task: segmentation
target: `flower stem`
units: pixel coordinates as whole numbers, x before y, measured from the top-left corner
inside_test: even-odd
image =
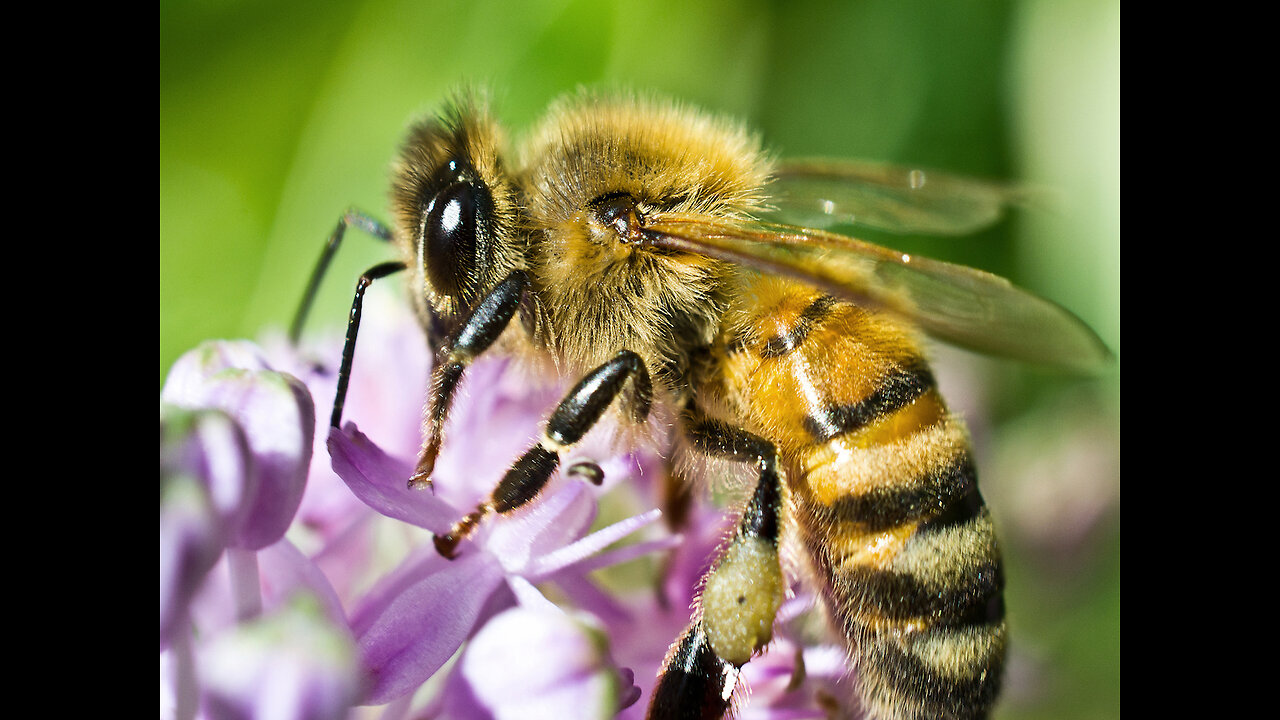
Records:
[[[234,548],[228,548],[226,552],[230,576],[231,587],[236,610],[236,619],[241,622],[256,618],[261,614],[262,604],[257,552]]]
[[[188,622],[182,622],[180,627],[176,628],[169,649],[171,661],[172,685],[174,692],[174,720],[194,720],[199,704],[194,654],[191,646],[192,630]]]

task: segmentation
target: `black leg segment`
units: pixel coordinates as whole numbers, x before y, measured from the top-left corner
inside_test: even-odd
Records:
[[[720,720],[729,708],[729,701],[737,679],[737,667],[720,659],[714,652],[700,623],[695,621],[672,649],[664,665],[664,670],[652,692],[647,714],[648,720]]]
[[[492,345],[504,331],[517,311],[529,282],[527,272],[518,269],[495,286],[468,315],[457,331],[437,354],[437,364],[433,373],[430,396],[426,413],[426,424],[424,441],[414,473],[408,482],[409,487],[428,487],[442,440],[442,429],[462,374],[473,359]]]
[[[549,419],[546,431],[547,437],[557,445],[568,446],[577,443],[596,422],[621,390],[626,380],[631,377],[634,386],[633,419],[641,423],[647,418],[652,399],[651,381],[642,359],[632,351],[622,350],[613,359],[585,376],[561,403]]]
[[[358,281],[350,312],[347,331],[337,385],[330,425],[335,428],[339,427],[348,387],[362,312],[363,297],[366,290],[372,282],[405,269],[405,265],[400,262],[386,262],[375,266],[364,273]]]
[[[309,279],[308,284],[290,327],[289,337],[292,344],[297,344],[307,316],[324,275],[341,242],[347,227],[352,226],[363,230],[377,239],[388,242],[392,239],[392,232],[377,220],[355,209],[350,209],[342,215],[326,243]]]
[[[518,509],[537,497],[559,465],[561,453],[580,440],[596,423],[615,398],[620,395],[628,379],[632,382],[634,393],[631,407],[633,419],[640,422],[646,419],[652,399],[651,379],[644,363],[634,352],[622,350],[609,361],[589,373],[566,395],[546,423],[542,439],[528,450],[512,465],[486,502],[464,520],[456,523],[449,533],[436,539],[436,548],[447,557],[453,557],[458,543],[470,533],[484,516],[491,512],[507,513]],[[598,466],[584,467],[579,463],[573,467],[590,482],[603,477]]]
[[[763,539],[771,543],[777,543],[782,499],[776,447],[770,441],[718,420],[704,416],[691,406],[682,416],[686,434],[693,447],[709,455],[744,462],[755,462],[760,472],[753,495],[740,522],[739,534]]]
[[[538,444],[532,447],[514,463],[492,494],[492,509],[499,513],[507,513],[522,506],[537,496],[561,461],[559,454]]]

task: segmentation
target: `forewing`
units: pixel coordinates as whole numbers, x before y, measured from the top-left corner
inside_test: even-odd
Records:
[[[905,254],[829,232],[784,225],[732,221],[697,215],[661,214],[643,228],[644,241],[655,246],[695,253],[798,279],[867,307],[897,314],[941,340],[981,352],[1089,372],[1103,367],[1112,356],[1100,338],[1074,314],[1054,303],[1016,287],[1003,278],[971,268]]]
[[[783,163],[775,171],[770,190],[779,219],[807,227],[827,228],[840,224],[855,225],[898,233],[949,235],[971,233],[995,223],[1008,206],[1027,202],[1033,193],[1022,188],[929,170],[860,161],[803,160]]]

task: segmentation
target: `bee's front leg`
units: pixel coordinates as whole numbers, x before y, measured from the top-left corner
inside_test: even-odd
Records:
[[[647,716],[652,720],[675,718],[720,718],[727,712],[740,667],[771,640],[774,620],[786,592],[779,556],[780,517],[783,505],[776,447],[769,441],[687,409],[682,419],[686,433],[694,446],[707,454],[757,463],[761,474],[734,537],[706,578],[695,616],[683,635],[670,651],[651,698]]]
[[[614,399],[620,394],[628,379],[632,381],[634,396],[630,406],[634,421],[642,422],[647,418],[652,399],[652,387],[649,374],[643,360],[634,351],[622,350],[612,359],[586,375],[563,399],[546,423],[542,438],[525,452],[511,467],[487,500],[479,505],[475,511],[454,525],[448,534],[434,537],[436,548],[445,557],[454,557],[459,542],[472,532],[482,519],[491,512],[509,513],[523,506],[539,494],[560,462],[560,454],[574,445],[593,427]],[[599,467],[581,469],[582,474],[590,480],[598,473]]]
[[[517,269],[495,286],[475,307],[437,354],[426,413],[423,444],[415,470],[408,482],[410,488],[428,487],[441,444],[443,426],[459,382],[465,369],[473,359],[491,346],[507,327],[517,311],[529,282],[527,272]]]
[[[384,242],[391,242],[392,232],[378,220],[355,209],[350,209],[343,214],[329,237],[313,270],[289,330],[289,340],[295,347],[299,344],[302,330],[321,283],[333,258],[341,244],[347,228],[353,226],[363,230],[375,238]],[[337,386],[330,423],[332,427],[339,427],[350,377],[362,312],[364,293],[374,280],[380,279],[406,268],[402,262],[385,262],[370,268],[358,279],[350,313],[341,364],[338,374]]]
[[[301,301],[290,326],[289,337],[291,343],[295,346],[299,343],[301,332],[320,285],[331,261],[340,246],[347,228],[353,226],[361,229],[382,242],[392,242],[392,232],[375,218],[353,208],[343,214],[329,237],[313,270]]]
[[[330,422],[331,427],[339,428],[352,370],[356,345],[361,319],[364,294],[373,281],[406,269],[403,262],[391,261],[379,264],[369,269],[358,279],[352,305],[349,316],[347,331],[337,381],[337,387]],[[318,268],[317,272],[322,272],[322,268]],[[306,313],[300,312],[300,318]],[[301,320],[297,321],[299,329]]]

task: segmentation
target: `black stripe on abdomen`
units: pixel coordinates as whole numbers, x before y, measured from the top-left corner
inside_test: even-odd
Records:
[[[993,559],[963,576],[963,585],[954,577],[948,587],[922,582],[912,576],[895,571],[856,566],[838,571],[836,577],[853,588],[852,599],[861,606],[857,613],[880,618],[893,622],[904,622],[920,618],[929,618],[931,628],[959,628],[999,624],[1004,620],[1005,612],[1002,596],[1004,578],[1000,562]]]
[[[953,498],[939,514],[922,522],[916,533],[939,532],[971,521],[980,515],[986,506],[977,485],[972,466],[968,465],[963,488],[957,488],[957,493],[947,493]]]
[[[903,409],[937,386],[932,373],[922,362],[912,365],[902,366],[884,378],[874,392],[856,403],[828,406],[804,419],[804,427],[817,442],[822,443],[841,435],[859,430],[880,418]]]
[[[915,520],[926,519],[924,525],[962,522],[980,512],[984,506],[976,485],[976,472],[966,452],[928,475],[905,487],[879,487],[864,493],[843,496],[827,506],[812,505],[808,508],[819,520],[861,524],[867,531],[887,530]]]
[[[998,626],[961,634],[943,627],[903,636],[889,635],[867,630],[853,630],[859,646],[861,682],[865,694],[868,690],[880,705],[894,708],[893,717],[919,720],[944,718],[950,720],[973,720],[986,717],[1000,690],[1004,650],[1004,626]],[[931,645],[978,645],[982,651],[971,666],[949,665],[927,662]]]
[[[803,343],[812,330],[828,316],[837,303],[835,299],[828,295],[822,295],[813,301],[798,317],[793,327],[788,331],[770,338],[760,352],[760,356],[767,359],[781,357],[793,351]]]

